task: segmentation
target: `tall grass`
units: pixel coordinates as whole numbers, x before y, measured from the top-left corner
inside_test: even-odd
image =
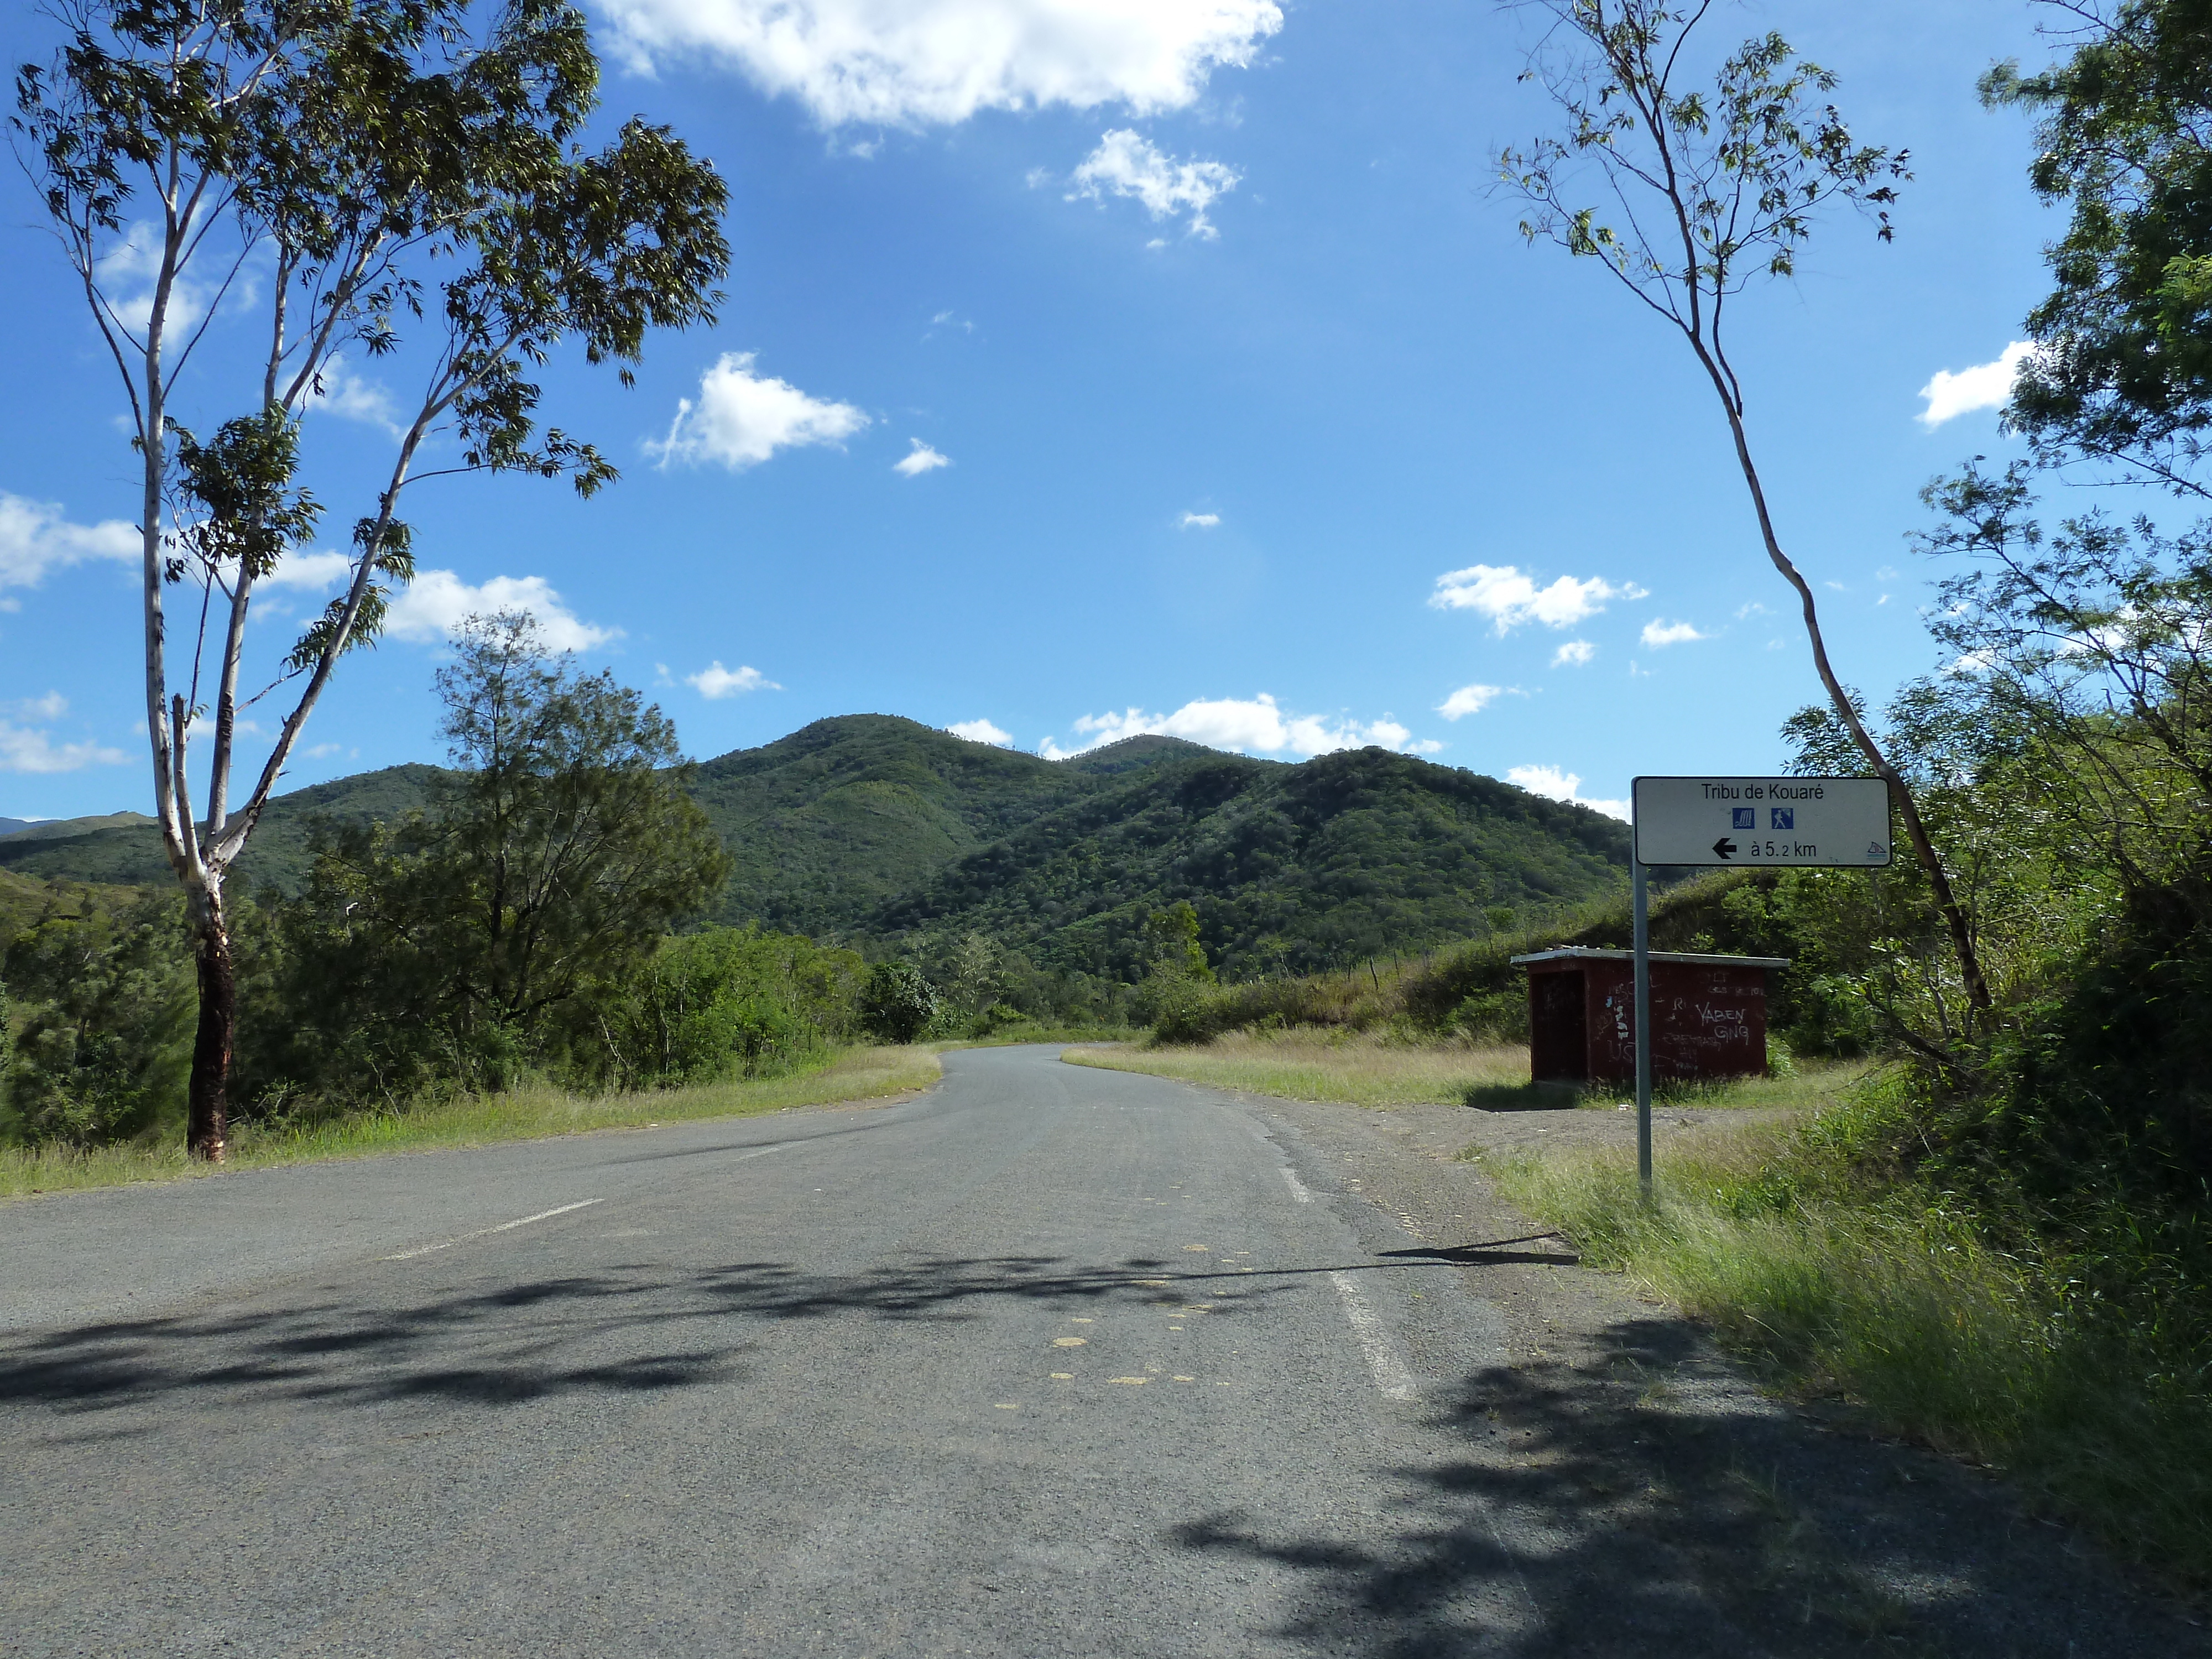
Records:
[[[1200,1047],[1148,1046],[1141,1048],[1071,1048],[1062,1056],[1073,1063],[1167,1076],[1209,1085],[1295,1099],[1338,1101],[1367,1107],[1406,1103],[1462,1103],[1474,1091],[1522,1088],[1528,1083],[1529,1065],[1527,1048],[1516,1045],[1475,1046],[1463,1043],[1407,1044],[1370,1035],[1295,1030],[1260,1034],[1229,1032]]]
[[[1786,1389],[1851,1401],[1877,1424],[1952,1454],[2005,1470],[2044,1505],[2076,1517],[2120,1552],[2193,1589],[2212,1588],[2212,1407],[2191,1342],[2167,1328],[2172,1310],[2084,1301],[2063,1260],[1994,1248],[1984,1229],[1938,1192],[1852,1156],[1866,1116],[1882,1109],[1878,1097],[1836,1109],[1804,1126],[1744,1125],[1660,1155],[1655,1203],[1640,1202],[1628,1151],[1586,1148],[1480,1158],[1516,1206],[1564,1231],[1591,1265],[1620,1269],[1702,1321]]]
[[[480,1145],[601,1129],[638,1127],[690,1120],[758,1115],[794,1107],[881,1097],[931,1085],[943,1075],[935,1053],[927,1048],[857,1048],[827,1055],[817,1065],[773,1079],[732,1081],[668,1091],[580,1097],[545,1085],[528,1085],[499,1094],[468,1095],[402,1109],[356,1113],[301,1127],[236,1126],[225,1170],[263,1168],[288,1164]],[[220,1171],[187,1158],[180,1144],[122,1145],[87,1150],[0,1148],[0,1199],[61,1190],[206,1176]]]

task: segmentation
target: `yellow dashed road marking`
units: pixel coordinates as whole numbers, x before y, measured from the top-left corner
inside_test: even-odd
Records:
[[[1054,1346],[1063,1347],[1071,1347],[1086,1345],[1087,1339],[1078,1337],[1063,1337],[1054,1340]]]
[[[1121,1376],[1107,1379],[1110,1383],[1133,1385],[1142,1385],[1149,1380],[1146,1376]]]

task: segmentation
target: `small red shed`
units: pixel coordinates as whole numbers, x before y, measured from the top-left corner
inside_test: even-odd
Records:
[[[1654,951],[1650,953],[1653,1025],[1652,1073],[1655,1080],[1690,1080],[1762,1074],[1765,1072],[1765,1000],[1768,971],[1789,966],[1788,959]],[[1631,951],[1564,947],[1510,958],[1528,969],[1533,1080],[1632,1082],[1635,1077],[1634,957]]]

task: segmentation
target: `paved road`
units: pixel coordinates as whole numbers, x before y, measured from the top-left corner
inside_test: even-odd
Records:
[[[64,1196],[0,1210],[0,1651],[9,1655],[1208,1655],[1828,1652],[1871,1639],[1824,1579],[1795,1632],[1799,1581],[1754,1548],[1725,1593],[1627,1529],[1607,1545],[1601,1443],[1546,1446],[1510,1397],[1507,1316],[1462,1267],[1419,1249],[1331,1151],[1253,1104],[1146,1077],[1066,1066],[1039,1048],[953,1054],[944,1086],[913,1102]]]

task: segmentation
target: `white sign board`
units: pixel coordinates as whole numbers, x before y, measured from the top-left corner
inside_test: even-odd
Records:
[[[1646,866],[1882,866],[1892,861],[1888,787],[1879,779],[1859,777],[1644,777],[1632,782],[1635,857]]]

